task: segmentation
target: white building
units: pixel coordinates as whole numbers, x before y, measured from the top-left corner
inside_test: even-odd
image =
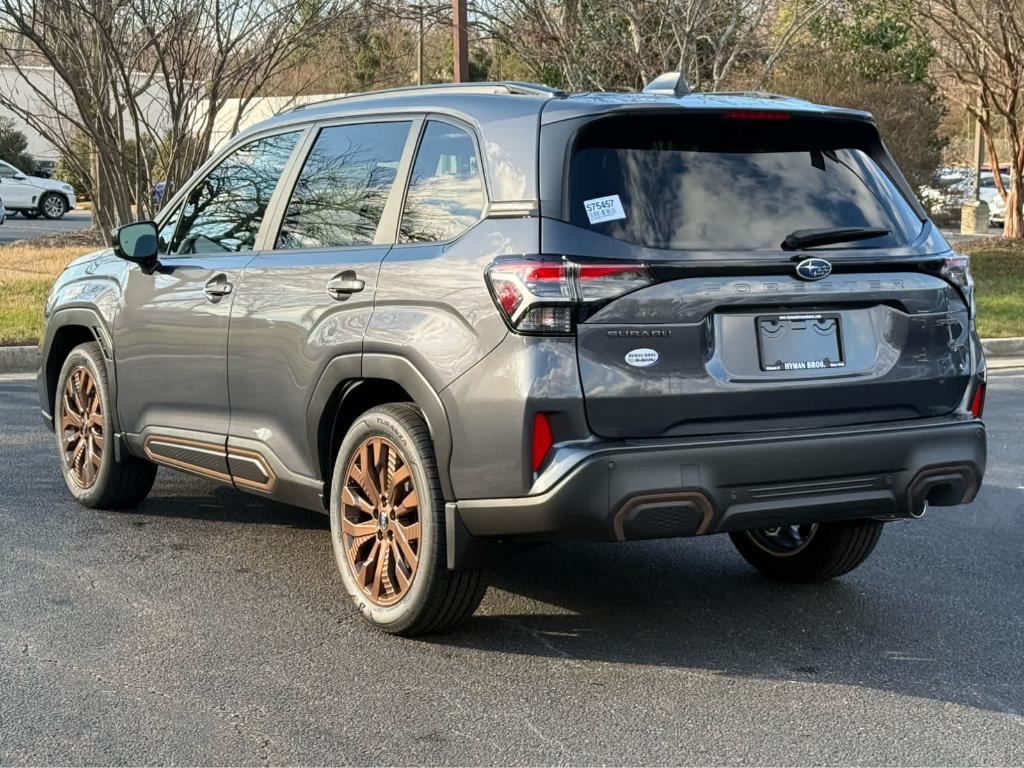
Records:
[[[66,85],[56,74],[52,67],[42,66],[22,66],[0,65],[0,95],[14,103],[18,109],[14,110],[0,103],[0,116],[12,119],[16,128],[25,134],[28,141],[27,152],[37,160],[59,160],[59,150],[43,133],[58,136],[71,136],[75,127],[59,117],[49,104],[55,103],[67,114],[77,114],[73,99]],[[159,80],[155,80],[147,89],[142,98],[147,122],[158,129],[170,125],[166,103],[166,91]],[[20,111],[28,112],[39,125],[34,125],[23,117]]]
[[[215,120],[210,149],[214,149],[228,140],[236,133],[264,120],[297,106],[339,97],[345,94],[326,94],[322,95],[292,96],[278,96],[258,97],[250,99],[243,110],[241,99],[234,98],[228,99],[219,111]],[[241,109],[241,114],[237,131],[232,129]]]
[[[0,117],[11,117],[16,128],[24,133],[28,140],[27,152],[37,160],[59,160],[60,151],[43,133],[59,136],[71,136],[75,127],[56,115],[48,102],[56,102],[66,114],[77,114],[73,99],[66,85],[56,74],[52,67],[40,66],[23,66],[19,69],[10,65],[0,65],[0,96],[13,102],[19,108],[15,111],[0,103]],[[216,115],[211,145],[212,150],[234,136],[236,119],[239,131],[295,106],[332,98],[337,95],[328,95],[258,97],[250,99],[243,110],[241,98],[228,99]],[[147,124],[161,133],[171,126],[165,88],[157,78],[142,95]],[[26,120],[18,110],[28,111],[39,124],[38,128]],[[196,120],[202,120],[203,110],[197,110]],[[126,122],[126,134],[131,135],[130,125]]]

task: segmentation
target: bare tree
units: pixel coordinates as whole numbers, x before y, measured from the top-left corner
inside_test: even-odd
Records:
[[[1024,217],[1021,212],[1024,201],[1024,0],[923,0],[917,22],[933,41],[936,50],[935,75],[941,89],[948,97],[958,102],[979,121],[992,167],[996,188],[1006,203],[1005,237],[1024,238]],[[1011,169],[1009,186],[1004,184],[999,169],[1001,160],[996,139],[1002,133],[1010,156],[1006,157]]]
[[[796,0],[786,3],[773,0],[572,0],[478,0],[473,8],[479,28],[509,46],[540,74],[554,70],[567,88],[600,90],[639,87],[664,71],[682,71],[695,87],[716,91],[737,79],[737,71],[743,69],[743,80],[759,88],[767,81],[774,63],[795,37],[827,4],[828,0]]]
[[[213,0],[209,4],[185,0],[0,0],[0,30],[20,44],[0,49],[0,60],[14,68],[21,98],[10,88],[0,89],[0,101],[67,155],[73,155],[74,135],[85,135],[93,151],[87,167],[80,169],[90,181],[96,224],[109,234],[111,228],[153,211],[150,194],[157,157],[169,192],[183,182],[208,155],[218,115],[230,97],[240,100],[235,124],[265,82],[293,66],[331,20],[351,7],[345,0]],[[43,63],[53,68],[53,81],[41,82],[26,69],[27,63]]]

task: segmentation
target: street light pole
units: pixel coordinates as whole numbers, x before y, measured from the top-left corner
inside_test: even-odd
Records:
[[[452,0],[453,43],[454,65],[454,74],[453,81],[457,83],[469,81],[468,40],[467,0]]]

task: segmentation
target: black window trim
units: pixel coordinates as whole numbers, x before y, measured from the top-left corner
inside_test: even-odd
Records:
[[[445,245],[453,243],[464,237],[488,218],[491,208],[491,198],[486,170],[482,160],[479,138],[474,128],[466,122],[443,114],[425,113],[412,157],[404,179],[404,186],[393,241],[394,248],[402,248]],[[411,171],[425,134],[427,124],[432,121],[446,123],[466,132],[469,136],[472,142],[480,171],[483,200],[481,212],[476,221],[453,238],[441,241],[403,243],[398,241],[399,228],[407,199],[411,177]]]

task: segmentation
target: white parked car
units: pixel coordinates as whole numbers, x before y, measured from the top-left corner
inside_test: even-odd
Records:
[[[1003,226],[1005,221],[1006,204],[996,188],[993,172],[985,171],[981,173],[980,184],[980,196],[989,207],[990,223],[996,226]],[[1004,188],[1008,187],[1010,183],[1009,173],[1001,172]]]
[[[58,219],[76,206],[76,196],[74,188],[66,182],[27,175],[9,163],[0,160],[0,194],[9,213],[18,212],[31,219],[41,215],[49,219]]]

